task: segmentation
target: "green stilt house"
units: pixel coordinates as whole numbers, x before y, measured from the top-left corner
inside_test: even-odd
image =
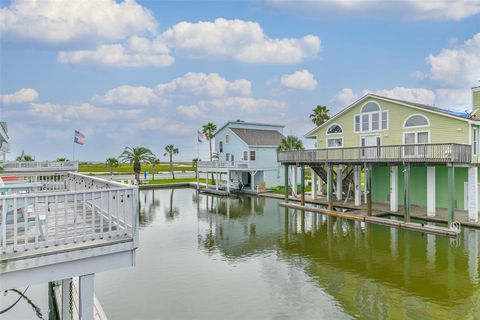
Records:
[[[326,122],[307,133],[304,137],[316,139],[317,149],[279,152],[278,159],[284,165],[307,166],[312,167],[312,197],[316,197],[317,178],[327,184],[327,200],[331,209],[334,196],[338,201],[350,196],[356,207],[366,203],[367,214],[371,214],[373,204],[389,204],[391,213],[399,211],[402,206],[408,221],[412,204],[424,209],[428,216],[435,216],[439,208],[448,209],[448,222],[453,223],[455,210],[466,210],[470,221],[479,221],[478,184],[479,184],[478,167],[480,163],[480,87],[474,87],[472,91],[472,105],[470,110],[463,112],[457,112],[418,103],[394,99],[372,94],[368,94],[342,110]]]

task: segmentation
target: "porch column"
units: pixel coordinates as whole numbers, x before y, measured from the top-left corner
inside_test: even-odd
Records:
[[[304,206],[305,204],[305,166],[303,163],[301,166],[301,205]]]
[[[324,184],[322,179],[319,175],[317,180],[318,186],[318,192],[316,192],[320,195],[323,195],[323,190]]]
[[[79,316],[80,320],[88,320],[93,319],[94,295],[94,274],[84,275],[79,277]]]
[[[427,216],[435,216],[436,206],[436,198],[435,171],[435,167],[427,167]]]
[[[312,168],[311,170],[311,196],[312,200],[315,200],[317,197],[317,183],[316,174]]]
[[[255,173],[253,172],[249,172],[249,173],[251,176],[251,190],[254,191],[255,191],[255,187],[254,178],[256,171]]]
[[[343,181],[343,165],[337,165],[337,172],[336,191],[336,196],[337,200],[342,200],[343,186],[342,187]]]
[[[370,216],[372,215],[372,198],[371,193],[372,193],[371,189],[372,173],[372,165],[370,164],[368,164],[364,167],[366,168],[365,173],[366,195],[367,193],[367,215]]]
[[[404,221],[406,222],[410,222],[410,209],[411,211],[410,204],[410,164],[406,164],[403,171],[404,175]]]
[[[293,165],[292,168],[292,192],[295,197],[296,197],[297,193],[297,165]]]
[[[227,182],[226,186],[228,194],[230,191],[230,170],[227,169],[227,174],[226,172],[227,177],[227,179],[226,177]]]
[[[284,189],[285,195],[285,202],[288,202],[288,198],[289,194],[288,190],[289,186],[289,166],[288,164],[284,164],[284,168],[285,172],[284,171],[285,179]]]
[[[455,203],[455,175],[454,168],[452,165],[448,167],[448,198],[448,226],[450,227],[452,222],[454,221]]]
[[[360,177],[361,167],[357,165],[355,165],[354,168],[354,205],[356,206],[360,206],[361,204],[361,179]]]
[[[474,166],[468,168],[468,193],[467,197],[468,201],[468,216],[470,221],[478,222],[478,167]]]
[[[393,212],[397,212],[398,210],[398,166],[393,166],[391,167],[390,168],[390,211]]]
[[[328,164],[327,167],[327,198],[328,204],[327,209],[329,210],[333,210],[333,166],[330,164]]]
[[[70,288],[72,281],[71,277],[67,279],[63,279],[62,282],[62,291],[61,289],[62,295],[62,308],[61,312],[62,316],[61,320],[71,320],[72,316],[70,312]]]

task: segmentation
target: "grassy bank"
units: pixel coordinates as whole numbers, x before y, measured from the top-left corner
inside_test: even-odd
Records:
[[[272,192],[272,193],[281,194],[285,194],[285,189],[283,186],[279,186],[273,191]],[[311,187],[310,185],[306,185],[305,188],[305,192],[309,192],[311,191]],[[301,187],[300,183],[297,187],[297,193],[300,193]],[[290,186],[288,189],[289,194],[292,194],[292,191]]]
[[[110,172],[110,168],[104,164],[84,164],[80,163],[79,166],[79,172]],[[174,171],[195,171],[195,168],[189,163],[174,163]],[[120,164],[119,167],[113,169],[114,173],[132,173],[133,175],[133,170],[131,164]],[[170,171],[170,167],[168,163],[161,163],[155,166],[155,172],[161,172]],[[152,169],[152,165],[142,165],[142,175],[145,169],[150,174]]]

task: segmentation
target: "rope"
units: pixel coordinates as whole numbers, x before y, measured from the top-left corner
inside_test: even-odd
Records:
[[[23,298],[27,301],[27,303],[31,305],[35,312],[38,318],[43,319],[43,316],[41,312],[41,309],[33,303],[33,301],[28,298],[25,294],[29,288],[29,286],[22,292],[16,289],[10,289],[5,291],[5,292],[12,291],[18,294],[19,298],[11,305],[5,309],[1,310],[0,309],[0,314],[3,314],[10,310]]]

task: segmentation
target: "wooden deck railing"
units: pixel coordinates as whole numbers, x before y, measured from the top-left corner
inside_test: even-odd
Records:
[[[78,171],[78,161],[9,161],[3,164],[3,168],[5,172],[28,172],[51,171]]]
[[[68,245],[101,239],[115,239],[119,237],[130,239],[136,243],[137,231],[137,215],[138,187],[126,185],[73,173],[57,175],[38,175],[34,181],[42,184],[41,191],[8,195],[0,195],[0,255],[28,250],[34,250],[46,247],[57,246]]]
[[[413,145],[398,145],[382,146],[360,147],[320,149],[289,151],[278,151],[278,161],[284,163],[300,163],[331,162],[338,163],[373,162],[398,162],[419,163],[423,162],[442,163],[471,163],[471,146],[459,144],[417,144]]]
[[[198,168],[202,168],[207,169],[207,168],[216,169],[220,168],[241,169],[248,169],[249,165],[248,161],[199,161],[198,164]]]

